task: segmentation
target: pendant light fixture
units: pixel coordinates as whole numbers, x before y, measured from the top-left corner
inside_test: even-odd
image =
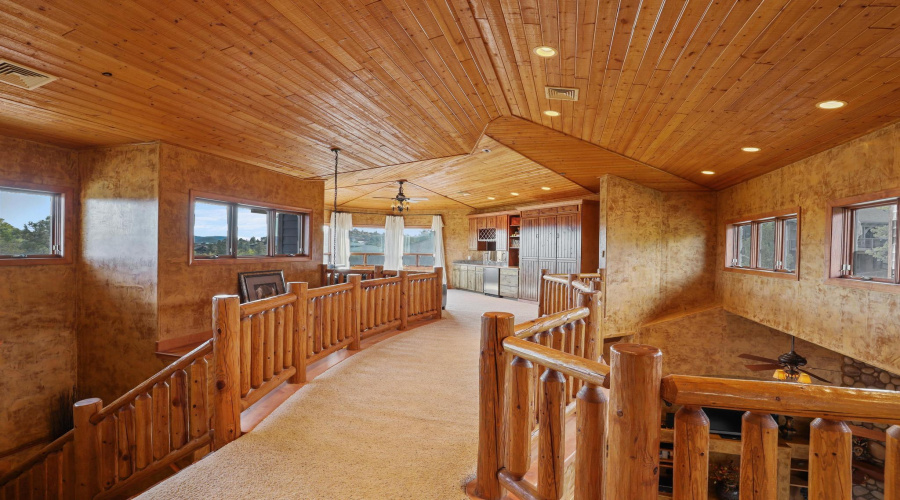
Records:
[[[330,266],[332,269],[336,268],[335,264],[336,246],[336,231],[334,225],[336,225],[337,216],[338,188],[338,168],[339,156],[341,149],[337,147],[332,147],[331,150],[335,155],[334,166],[334,189],[333,212],[332,219],[334,223],[331,228],[332,241],[330,257]]]

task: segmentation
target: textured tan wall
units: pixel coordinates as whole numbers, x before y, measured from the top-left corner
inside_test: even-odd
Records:
[[[80,152],[79,161],[82,173],[82,257],[79,263],[79,289],[80,304],[78,317],[79,357],[79,388],[81,397],[99,397],[108,403],[142,381],[164,365],[154,354],[158,328],[157,299],[157,252],[159,145],[154,143],[122,146]]]
[[[168,339],[211,330],[211,299],[216,294],[238,294],[238,273],[251,271],[283,270],[286,281],[306,281],[318,287],[318,265],[322,260],[322,233],[320,229],[323,223],[324,186],[322,181],[307,181],[242,163],[167,144],[160,144],[159,258],[159,340]],[[188,265],[190,191],[192,190],[300,208],[313,208],[311,232],[312,240],[312,260],[303,262],[243,263],[218,262],[210,265]]]
[[[829,200],[900,187],[900,123],[884,129],[720,192],[719,197],[719,228],[727,219],[790,207],[801,206],[800,281],[795,281],[740,274],[723,271],[724,247],[720,245],[717,259],[719,290],[725,309],[895,373],[900,372],[900,293],[874,292],[824,283],[825,267],[826,204]]]
[[[76,364],[76,298],[73,292],[76,286],[75,263],[67,265],[37,266],[0,266],[0,380],[0,453],[34,440],[48,437],[51,404],[54,397],[75,386]],[[71,187],[77,192],[79,181],[76,152],[22,140],[0,137],[0,182],[9,181],[50,184]],[[71,200],[75,205],[77,222],[77,200]],[[77,248],[68,249],[77,256]],[[77,232],[77,226],[69,229]]]
[[[744,368],[744,364],[759,364],[736,357],[744,352],[774,359],[790,349],[790,336],[777,330],[728,312],[717,306],[691,314],[685,314],[673,319],[656,322],[641,327],[636,341],[660,348],[663,353],[663,375],[677,374],[765,380],[772,380],[772,371],[754,372]],[[795,351],[806,357],[812,372],[829,380],[836,385],[841,385],[842,355],[798,338]]]
[[[663,193],[614,176],[607,176],[600,180],[600,238],[601,266],[605,265],[608,275],[605,335],[635,333],[639,326],[663,315],[708,306],[715,303],[716,193]]]

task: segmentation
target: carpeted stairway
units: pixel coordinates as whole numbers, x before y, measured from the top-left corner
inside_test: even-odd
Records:
[[[475,473],[478,420],[477,394],[480,315],[487,311],[505,311],[517,314],[517,323],[535,318],[537,306],[451,289],[443,319],[396,336],[360,352],[322,374],[292,396],[253,431],[146,492],[141,499],[189,499],[200,498],[231,499],[465,499],[464,482]]]

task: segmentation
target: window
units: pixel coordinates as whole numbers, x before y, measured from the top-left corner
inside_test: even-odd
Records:
[[[900,283],[900,277],[898,271],[898,247],[900,243],[897,230],[900,199],[895,191],[834,201],[829,204],[832,228],[831,233],[829,259],[829,277],[845,282],[850,282],[894,285]]]
[[[220,196],[192,193],[192,262],[255,258],[308,259],[310,254],[309,224],[310,214],[308,210],[277,207],[233,199],[224,199]]]
[[[726,224],[726,270],[763,274],[796,279],[799,262],[799,208],[738,219]]]
[[[17,185],[15,186],[0,186],[0,263],[7,265],[65,263],[71,262],[66,253],[66,219],[71,217],[66,205],[66,198],[71,196],[71,189],[58,189],[48,190],[47,186]]]
[[[404,228],[404,248],[403,263],[404,266],[427,267],[434,267],[434,233],[431,229],[421,228]]]
[[[365,265],[369,266],[380,265],[384,265],[384,243],[385,229],[382,227],[353,227],[350,232],[350,266],[356,266]]]

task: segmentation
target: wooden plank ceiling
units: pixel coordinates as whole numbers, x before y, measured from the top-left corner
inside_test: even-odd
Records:
[[[900,0],[641,0],[268,0],[255,2],[147,0],[0,0],[0,56],[61,78],[32,92],[0,85],[0,133],[74,147],[162,140],[304,177],[321,177],[332,171],[331,144],[344,148],[341,172],[385,170],[377,179],[407,178],[433,193],[436,205],[478,207],[512,179],[530,187],[559,176],[560,165],[580,159],[582,146],[537,155],[497,131],[517,117],[615,152],[592,151],[597,157],[635,160],[625,172],[652,183],[721,189],[900,120]],[[480,162],[475,151],[489,122],[500,143],[493,150],[521,148],[515,172],[495,161]],[[544,95],[545,85],[579,88],[578,102],[549,101]],[[368,180],[355,185],[347,176],[347,201],[383,192]],[[590,185],[591,165],[582,162],[576,183],[551,189],[552,195]],[[564,137],[525,125],[534,141],[563,143]],[[849,102],[843,110],[823,111],[813,105],[830,98]],[[560,52],[545,60],[531,51],[544,44]],[[521,196],[522,201],[547,199],[541,191]],[[741,153],[741,146],[761,147],[760,153]],[[459,191],[472,192],[466,201],[457,196]],[[495,205],[509,204],[495,195]]]

